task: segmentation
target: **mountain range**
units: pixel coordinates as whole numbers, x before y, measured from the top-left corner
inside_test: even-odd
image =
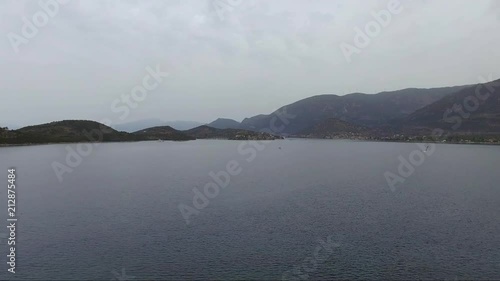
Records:
[[[455,92],[465,87],[450,87],[448,88],[422,89],[408,89],[390,92],[384,92],[377,94],[370,94],[354,93],[343,96],[331,95],[322,95],[310,97],[285,106],[268,115],[260,115],[253,117],[244,119],[241,124],[242,128],[260,130],[270,126],[271,121],[274,117],[284,113],[294,117],[281,133],[293,135],[307,129],[328,118],[334,118],[357,125],[372,127],[388,126],[392,120],[404,117]]]
[[[269,131],[275,122],[275,127],[283,126],[280,134],[290,136],[324,138],[338,137],[345,138],[358,138],[356,137],[387,139],[395,135],[405,135],[409,137],[419,137],[431,135],[432,131],[438,128],[446,131],[451,135],[495,135],[500,134],[500,79],[483,84],[439,88],[421,89],[412,88],[403,90],[367,95],[369,94],[355,93],[343,96],[331,95],[321,95],[310,97],[282,107],[269,114],[263,114],[244,119],[240,124],[235,124],[234,127],[259,131]],[[279,116],[286,116],[287,123],[279,122]]]
[[[184,123],[186,129],[179,130],[167,125],[161,120],[151,119],[124,125],[116,130],[93,121],[63,121],[11,130],[0,128],[0,143],[27,143],[72,142],[84,141],[88,138],[81,131],[100,129],[103,133],[102,141],[124,141],[147,140],[187,140],[201,138],[244,139],[275,139],[275,135],[317,138],[339,138],[393,140],[398,141],[421,140],[430,135],[434,129],[440,128],[459,140],[500,140],[500,79],[484,84],[439,88],[421,89],[413,88],[375,94],[355,93],[343,96],[333,95],[320,95],[306,98],[282,107],[271,113],[245,118],[241,123],[231,119],[220,118],[206,125],[195,123]]]
[[[82,120],[66,120],[25,127],[17,130],[9,130],[6,128],[0,128],[0,145],[33,144],[56,143],[97,142],[149,141],[155,140],[185,141],[199,139],[217,139],[240,140],[274,140],[282,137],[268,133],[251,131],[240,129],[221,129],[213,128],[203,125],[189,130],[181,131],[175,129],[169,126],[160,126],[144,129],[131,133],[116,130],[103,124],[94,121]]]
[[[207,126],[219,129],[238,129],[242,127],[240,123],[232,119],[223,118],[219,118],[214,121],[208,124],[207,125]]]
[[[193,121],[164,121],[160,119],[144,119],[136,121],[113,125],[113,128],[119,131],[123,131],[131,133],[146,128],[156,127],[163,126],[168,126],[173,128],[177,130],[186,130],[194,128],[205,124]]]
[[[408,129],[429,131],[435,128],[440,128],[458,133],[475,134],[500,134],[500,79],[486,84],[467,87],[455,93],[448,95],[436,102],[419,109],[405,117],[394,122],[395,127],[403,131],[408,131]]]

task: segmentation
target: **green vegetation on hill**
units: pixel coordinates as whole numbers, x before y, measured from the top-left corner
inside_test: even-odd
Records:
[[[235,120],[223,118],[218,118],[218,119],[208,124],[207,125],[207,126],[218,129],[240,129],[241,124]]]
[[[298,134],[298,136],[302,137],[313,138],[324,138],[333,139],[340,138],[344,139],[357,138],[364,137],[369,135],[369,130],[367,127],[355,125],[348,122],[333,118],[328,119],[324,120]]]
[[[160,126],[158,127],[154,127],[141,130],[133,133],[135,135],[145,140],[176,140],[180,141],[187,140],[192,140],[196,139],[186,134],[174,129],[169,126]]]
[[[61,143],[88,142],[113,142],[136,141],[166,140],[179,141],[183,141],[199,139],[218,139],[241,140],[272,140],[280,137],[265,133],[261,133],[243,130],[231,129],[218,129],[209,127],[204,125],[184,132],[176,130],[168,126],[163,126],[144,129],[133,133],[119,132],[105,125],[94,121],[78,120],[67,120],[38,125],[25,127],[18,130],[11,131],[4,128],[0,128],[0,144],[5,145],[30,144]]]
[[[12,131],[8,130],[8,128],[0,128],[0,144],[5,144],[11,142],[9,141],[16,138],[16,133]]]
[[[126,132],[119,132],[103,124],[94,121],[78,120],[65,120],[50,123],[25,127],[14,131],[16,135],[15,139],[10,139],[9,143],[15,144],[58,143],[81,142],[103,142],[126,141],[133,141],[137,139]]]
[[[187,140],[193,139],[175,130],[170,135],[166,134],[161,137],[153,134],[134,134],[123,132],[119,132],[103,124],[97,122],[84,120],[66,120],[25,127],[17,130],[11,131],[3,129],[0,132],[0,144],[34,144],[57,143],[92,142],[115,142],[138,141],[158,139],[169,140]]]
[[[217,129],[205,125],[189,130],[183,132],[197,139],[216,139],[239,140],[272,140],[281,138],[283,137],[272,135],[268,133],[257,132],[239,129]]]

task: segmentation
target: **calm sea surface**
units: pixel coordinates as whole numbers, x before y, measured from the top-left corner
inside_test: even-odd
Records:
[[[380,143],[322,140],[283,140],[270,142],[253,149],[239,141],[152,142],[101,144],[60,182],[51,165],[55,161],[66,163],[66,145],[0,148],[0,233],[7,234],[7,167],[17,168],[17,262],[15,275],[7,272],[7,241],[3,239],[0,246],[2,267],[0,279],[67,279],[118,280],[167,279],[277,279],[283,278],[322,279],[500,279],[500,146],[438,145],[434,153],[392,193],[383,175],[387,171],[397,173],[399,155],[406,157],[417,148],[416,144]],[[229,185],[207,200],[209,205],[199,211],[193,207],[194,187],[203,192],[204,185],[215,182],[208,173],[225,171],[228,163],[238,164],[239,175],[230,176]],[[179,210],[179,203],[197,210],[190,217],[189,226]]]

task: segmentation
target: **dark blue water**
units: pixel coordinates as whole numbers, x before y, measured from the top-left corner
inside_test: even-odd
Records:
[[[2,269],[0,279],[82,279],[105,280],[182,279],[279,279],[283,278],[320,279],[500,279],[500,146],[438,145],[435,152],[402,184],[392,193],[384,177],[386,171],[397,172],[399,155],[407,156],[418,147],[414,144],[408,144],[307,140],[281,140],[267,143],[255,150],[255,158],[248,162],[253,153],[248,144],[238,150],[242,142],[232,141],[153,142],[101,144],[70,173],[64,174],[62,183],[58,180],[51,165],[54,161],[65,162],[66,145],[0,148],[0,184],[2,223],[6,225],[7,167],[17,167],[18,238],[16,275],[8,273],[6,262],[7,248],[5,239],[0,246]],[[208,172],[224,171],[229,161],[237,161],[240,174],[229,177],[231,182],[209,201],[208,206],[191,216],[188,226],[179,209],[180,203],[193,207],[193,188],[203,189],[206,184],[213,181]]]

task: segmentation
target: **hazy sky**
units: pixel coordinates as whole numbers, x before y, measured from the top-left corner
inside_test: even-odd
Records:
[[[388,26],[383,28],[359,54],[354,54],[349,64],[339,47],[343,42],[354,45],[355,27],[363,29],[373,18],[372,13],[386,8],[390,0],[337,0],[214,0],[139,0],[71,0],[49,16],[45,26],[38,1],[0,0],[0,86],[1,98],[0,125],[27,125],[65,119],[89,119],[98,121],[105,117],[118,124],[148,118],[209,122],[218,117],[228,117],[238,120],[262,113],[269,113],[286,104],[314,95],[328,93],[342,95],[353,92],[373,93],[410,87],[430,87],[477,83],[479,75],[500,77],[500,1],[492,0],[459,1],[455,0],[426,0],[400,1],[403,8],[400,14],[393,14]],[[135,86],[140,85],[147,74],[146,67],[157,68],[171,74],[122,120],[111,108],[113,101],[129,94]],[[24,18],[33,23],[33,15],[38,15],[39,30],[28,38],[23,35]],[[23,40],[16,53],[12,43],[13,33]]]

